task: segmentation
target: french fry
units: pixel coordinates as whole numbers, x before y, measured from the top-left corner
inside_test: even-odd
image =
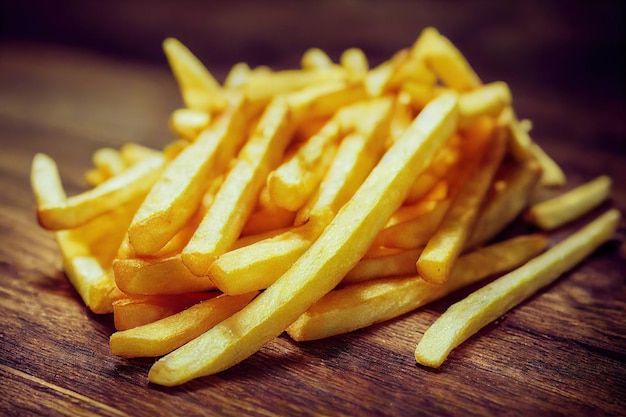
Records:
[[[424,247],[432,237],[439,227],[450,206],[450,200],[445,200],[436,203],[432,208],[421,215],[409,220],[391,225],[381,230],[376,237],[374,244],[386,247],[406,249],[414,249]]]
[[[240,237],[260,234],[280,229],[285,229],[291,226],[295,219],[296,213],[292,211],[283,208],[276,205],[261,208],[250,215],[247,220],[241,231]]]
[[[192,109],[205,111],[211,113],[216,110],[221,110],[226,106],[227,101],[218,82],[202,63],[191,52],[188,48],[175,38],[167,38],[163,43],[163,50],[178,84],[182,94],[183,100],[188,108]]]
[[[563,274],[572,268],[593,252],[602,244],[613,236],[621,215],[617,210],[611,209],[587,225],[526,264],[483,287],[448,308],[424,333],[415,350],[416,361],[423,365],[437,368],[443,363],[453,349],[484,327],[541,289],[553,282]]]
[[[271,286],[240,311],[217,325],[207,332],[162,358],[153,365],[148,376],[150,381],[157,384],[170,386],[180,384],[194,378],[219,372],[243,360],[253,354],[271,339],[277,336],[314,303],[338,284],[343,277],[365,253],[385,221],[402,203],[414,178],[428,166],[438,148],[442,146],[456,128],[457,114],[457,97],[451,94],[441,96],[429,104],[418,116],[403,136],[386,153],[351,200],[340,211],[333,222],[296,263]]]
[[[308,120],[331,116],[343,107],[367,98],[366,91],[362,83],[358,82],[347,83],[343,81],[335,81],[322,84],[315,84],[298,91],[286,95],[287,102],[292,112],[293,116],[299,123]]]
[[[461,128],[472,123],[476,118],[487,115],[493,117],[497,117],[505,106],[511,105],[512,100],[511,93],[507,84],[503,82],[494,82],[476,88],[460,95],[459,100],[459,124]]]
[[[392,276],[400,276],[413,274],[417,273],[415,264],[422,249],[413,249],[411,250],[405,250],[381,256],[363,258],[345,276],[341,283],[344,284],[350,284],[364,281]]]
[[[133,166],[143,161],[148,158],[156,156],[163,156],[162,152],[139,144],[130,142],[122,145],[119,151],[122,159],[127,167]]]
[[[242,86],[242,90],[251,100],[261,102],[268,102],[275,96],[297,91],[310,86],[328,82],[345,81],[347,77],[345,70],[340,67],[329,67],[331,68],[309,71],[287,70],[272,72],[251,72]]]
[[[342,53],[340,57],[340,65],[346,70],[348,77],[352,80],[360,81],[364,79],[369,69],[369,64],[367,58],[362,50],[358,48],[349,48]]]
[[[551,187],[564,186],[567,181],[566,177],[562,169],[537,143],[534,142],[529,146],[532,154],[541,168],[540,184],[544,186]]]
[[[426,245],[417,262],[417,269],[422,279],[435,284],[442,284],[447,280],[456,259],[461,252],[474,227],[480,207],[496,172],[499,167],[504,156],[506,144],[503,136],[496,136],[490,147],[486,152],[484,159],[480,165],[471,169],[470,174],[457,195],[453,199],[436,232]]]
[[[459,289],[470,285],[488,277],[506,272],[519,266],[544,250],[548,242],[547,237],[540,235],[530,235],[518,237],[489,246],[461,256],[453,268],[450,278],[445,284],[430,284],[415,275],[403,278],[396,277],[363,282],[332,291],[323,297],[287,328],[288,334],[296,341],[316,340],[352,331],[399,316],[443,297]]]
[[[116,258],[112,264],[116,284],[124,293],[140,295],[179,294],[193,292],[212,290],[216,289],[215,284],[207,277],[194,275],[183,263],[181,253],[162,258],[151,259],[147,258],[132,258],[124,259]]]
[[[30,179],[35,199],[38,207],[53,206],[64,206],[67,200],[67,196],[62,184],[59,172],[55,161],[47,155],[38,152],[34,157],[32,162]]]
[[[485,243],[493,238],[519,216],[528,205],[530,195],[538,180],[540,173],[535,165],[522,165],[513,161],[502,165],[494,179],[493,184],[486,198],[471,236],[465,245],[465,250],[470,249]]]
[[[182,252],[183,263],[197,276],[207,275],[209,268],[217,256],[227,251],[239,236],[247,219],[253,210],[258,196],[270,171],[278,165],[291,138],[294,127],[292,115],[283,99],[272,101],[261,118],[254,135],[249,139],[239,155],[234,167],[229,171],[212,204],[187,245]]]
[[[318,48],[309,48],[303,55],[301,61],[301,65],[302,69],[307,70],[324,70],[332,68],[335,64],[332,61],[324,51]]]
[[[138,205],[138,202],[119,207],[113,211],[98,217],[79,227],[72,229],[56,231],[55,236],[63,262],[63,267],[70,282],[82,299],[85,305],[93,312],[97,314],[107,314],[113,311],[112,302],[124,296],[116,284],[110,266],[134,211]]]
[[[115,149],[107,147],[103,147],[95,151],[92,158],[95,167],[105,174],[106,179],[119,174],[126,169],[126,165],[123,160],[119,151]]]
[[[113,312],[115,329],[119,331],[126,330],[154,322],[177,313],[199,302],[215,297],[221,293],[215,291],[207,292],[209,291],[172,295],[134,296],[127,296],[113,302]]]
[[[236,89],[242,86],[245,82],[251,70],[248,64],[244,62],[240,62],[232,66],[226,77],[224,81],[224,89]]]
[[[181,346],[205,332],[249,303],[256,293],[249,293],[236,296],[229,296],[223,295],[203,301],[177,313],[145,325],[114,333],[110,338],[110,349],[113,354],[124,357],[155,357],[164,355]]]
[[[43,227],[52,230],[70,229],[81,225],[101,215],[129,202],[146,195],[158,177],[164,166],[164,157],[154,157],[147,159],[117,175],[110,178],[96,187],[77,195],[62,199],[65,194],[62,188],[61,182],[57,167],[52,159],[37,153],[33,160],[31,175],[31,184],[38,203],[37,208],[38,219]]]
[[[204,130],[208,126],[211,120],[211,115],[205,111],[195,109],[184,108],[173,111],[169,120],[169,125],[172,132],[179,137],[183,138],[190,141],[194,141],[203,129]]]
[[[612,181],[610,177],[602,175],[565,193],[553,198],[531,206],[525,214],[525,220],[539,227],[544,230],[553,230],[587,213],[607,199],[610,194]]]
[[[335,143],[341,133],[341,127],[337,119],[333,118],[315,135],[311,137],[290,157],[277,168],[269,174],[267,181],[268,191],[271,199],[276,205],[291,211],[297,211],[304,205],[320,182],[334,157],[336,147]]]
[[[382,97],[387,90],[389,84],[398,68],[399,68],[406,58],[408,54],[408,50],[401,50],[388,60],[371,69],[367,74],[365,81],[366,89],[370,97]]]
[[[217,119],[212,127],[204,131],[195,142],[184,148],[166,168],[158,182],[154,184],[132,222],[128,231],[130,242],[136,252],[141,255],[152,255],[160,249],[176,234],[195,212],[211,178],[219,175],[224,168],[216,160],[219,156],[227,160],[231,159],[244,139],[246,126],[256,111],[242,96],[236,96],[232,105]]]
[[[445,85],[460,92],[471,90],[481,85],[481,81],[465,58],[455,46],[445,37],[439,33],[436,29],[430,27],[423,30],[412,48],[411,53],[416,55],[426,63],[427,67],[431,69]]]

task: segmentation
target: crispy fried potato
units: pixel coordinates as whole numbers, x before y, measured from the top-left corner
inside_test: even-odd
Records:
[[[548,242],[546,237],[541,235],[529,235],[515,238],[492,245],[461,256],[454,267],[449,280],[443,284],[431,284],[414,275],[405,278],[397,277],[374,280],[347,286],[329,293],[312,306],[287,329],[288,334],[296,341],[314,340],[345,333],[393,318],[413,310],[487,277],[505,272],[517,267],[544,250]]]
[[[113,354],[124,357],[155,357],[164,355],[181,346],[205,332],[249,303],[256,293],[250,293],[237,296],[229,296],[223,295],[210,299],[202,301],[186,309],[148,324],[114,333],[110,339],[110,349]]]
[[[31,184],[38,203],[37,208],[38,219],[42,227],[52,230],[69,229],[80,226],[95,218],[120,206],[146,195],[157,179],[164,166],[165,162],[164,157],[154,157],[147,159],[115,176],[108,179],[97,186],[80,194],[65,198],[65,193],[63,189],[57,167],[52,159],[42,154],[38,154],[34,157],[31,173]]]
[[[452,201],[433,237],[428,241],[417,262],[417,269],[421,277],[426,281],[437,284],[442,284],[447,280],[456,259],[461,252],[474,227],[482,203],[494,176],[498,169],[504,156],[506,143],[504,137],[496,136],[490,147],[486,152],[484,159],[475,167],[469,168],[472,170],[459,192]]]
[[[427,67],[431,69],[443,83],[445,85],[460,92],[468,91],[480,86],[482,84],[479,78],[465,58],[455,46],[445,37],[439,33],[436,29],[430,27],[423,30],[419,37],[413,46],[411,53],[416,55],[426,63]]]
[[[222,110],[226,105],[227,101],[218,82],[208,70],[191,52],[188,48],[175,38],[167,38],[163,43],[163,50],[179,86],[184,101],[187,107],[191,109],[205,111],[210,113],[216,110]]]
[[[445,360],[451,351],[486,325],[495,320],[542,288],[548,285],[577,264],[613,236],[621,215],[617,210],[610,210],[539,256],[517,269],[481,288],[447,309],[424,333],[415,350],[416,361],[422,365],[438,368]]]
[[[598,177],[567,192],[551,199],[533,205],[525,214],[526,221],[536,225],[544,230],[553,230],[587,213],[599,205],[609,197],[611,188],[612,181],[610,177],[604,175]]]
[[[113,302],[113,312],[115,329],[119,331],[126,330],[154,322],[177,313],[199,302],[218,296],[220,293],[216,291],[206,292],[198,292],[173,295],[129,296],[124,297]]]

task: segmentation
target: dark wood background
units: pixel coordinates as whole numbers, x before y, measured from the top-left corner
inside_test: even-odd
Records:
[[[459,294],[386,324],[323,341],[297,344],[281,336],[248,360],[226,372],[170,390],[147,384],[146,375],[152,360],[121,360],[108,353],[108,338],[113,330],[111,317],[90,315],[65,279],[52,235],[37,226],[28,178],[33,153],[43,151],[58,160],[66,187],[71,194],[85,188],[82,177],[94,149],[134,141],[158,147],[171,140],[166,121],[170,111],[182,103],[161,51],[162,39],[173,35],[190,47],[219,79],[237,61],[280,68],[296,66],[306,47],[323,47],[335,60],[346,47],[362,47],[374,65],[414,41],[424,26],[434,25],[461,49],[485,81],[506,80],[511,86],[518,115],[534,120],[533,137],[566,169],[570,187],[603,173],[613,176],[615,183],[611,204],[626,212],[626,126],[624,70],[624,3],[620,1],[365,1],[351,0],[306,2],[286,1],[129,1],[26,0],[1,2],[0,9],[0,309],[0,414],[5,415],[474,415],[626,415],[626,356],[626,228],[623,220],[615,240],[604,246],[583,264],[457,349],[438,372],[417,367],[411,354],[421,333]]]

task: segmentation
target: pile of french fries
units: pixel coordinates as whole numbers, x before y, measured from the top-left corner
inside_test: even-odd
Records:
[[[149,371],[150,382],[171,386],[224,370],[255,353],[268,342],[285,331],[296,341],[319,339],[345,333],[402,315],[456,290],[491,277],[498,277],[445,312],[424,334],[414,353],[419,364],[436,367],[463,341],[581,261],[613,235],[621,214],[612,208],[551,248],[546,233],[589,212],[609,197],[611,180],[604,176],[547,201],[531,205],[531,197],[538,187],[563,187],[566,178],[557,164],[529,137],[530,122],[516,118],[508,85],[502,81],[484,85],[458,49],[435,29],[427,27],[413,44],[372,69],[361,49],[347,49],[336,64],[319,48],[304,52],[300,69],[278,71],[239,63],[233,66],[222,85],[180,41],[167,38],[163,47],[186,106],[173,112],[168,123],[176,139],[159,151],[131,143],[119,149],[103,148],[93,153],[93,168],[85,174],[90,190],[67,197],[54,160],[40,153],[33,160],[31,176],[40,225],[55,232],[67,276],[88,308],[95,313],[113,313],[116,331],[110,338],[111,353],[124,357],[161,357]],[[543,231],[499,241],[494,239],[516,218],[523,218]]]

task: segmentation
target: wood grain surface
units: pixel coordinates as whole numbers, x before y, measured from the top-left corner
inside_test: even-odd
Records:
[[[30,32],[3,16],[5,30],[0,45],[0,415],[136,416],[179,415],[327,415],[331,416],[482,415],[626,415],[626,223],[622,220],[617,235],[588,259],[455,350],[438,371],[417,366],[412,355],[418,339],[431,322],[467,290],[389,322],[330,339],[299,344],[282,335],[246,361],[222,373],[170,389],[148,384],[146,375],[154,359],[122,359],[109,354],[108,339],[114,330],[112,317],[90,314],[66,279],[52,234],[38,226],[28,177],[33,153],[46,152],[58,162],[69,195],[86,188],[82,176],[95,149],[134,141],[158,148],[170,140],[166,117],[181,103],[176,86],[159,52],[140,48],[176,31],[201,50],[209,51],[214,40],[221,58],[205,52],[210,68],[222,78],[228,66],[242,59],[270,65],[297,65],[298,54],[317,40],[334,54],[350,46],[361,46],[376,59],[383,59],[399,48],[410,44],[426,23],[448,31],[486,81],[502,79],[511,83],[518,115],[533,119],[535,139],[564,167],[570,188],[603,173],[614,178],[613,198],[599,210],[614,206],[626,214],[626,139],[623,78],[615,72],[624,66],[613,48],[623,44],[608,10],[578,5],[566,10],[560,2],[529,2],[509,10],[486,1],[468,2],[483,12],[491,11],[502,23],[473,17],[467,6],[422,2],[423,15],[406,1],[375,7],[373,2],[322,2],[294,17],[294,6],[284,2],[264,16],[252,2],[234,2],[235,6],[201,6],[186,0],[185,7],[198,6],[198,13],[175,14],[170,2],[156,2],[145,22],[135,13],[146,2],[111,2],[108,8],[86,14],[83,2],[65,1],[66,13],[45,17],[48,2],[24,1],[9,8],[19,22],[29,5],[45,11],[32,14]],[[329,22],[327,31],[314,31],[314,22]],[[299,18],[306,31],[289,26],[294,18]],[[231,34],[230,43],[215,41],[220,34]],[[212,25],[200,26],[202,11]],[[75,24],[83,11],[84,27]],[[107,29],[115,21],[117,36]],[[168,12],[175,23],[163,23]],[[248,12],[235,12],[243,3]],[[446,15],[453,6],[462,10]],[[130,39],[121,47],[121,35]],[[559,232],[565,235],[577,223]],[[334,27],[344,23],[344,32]]]

